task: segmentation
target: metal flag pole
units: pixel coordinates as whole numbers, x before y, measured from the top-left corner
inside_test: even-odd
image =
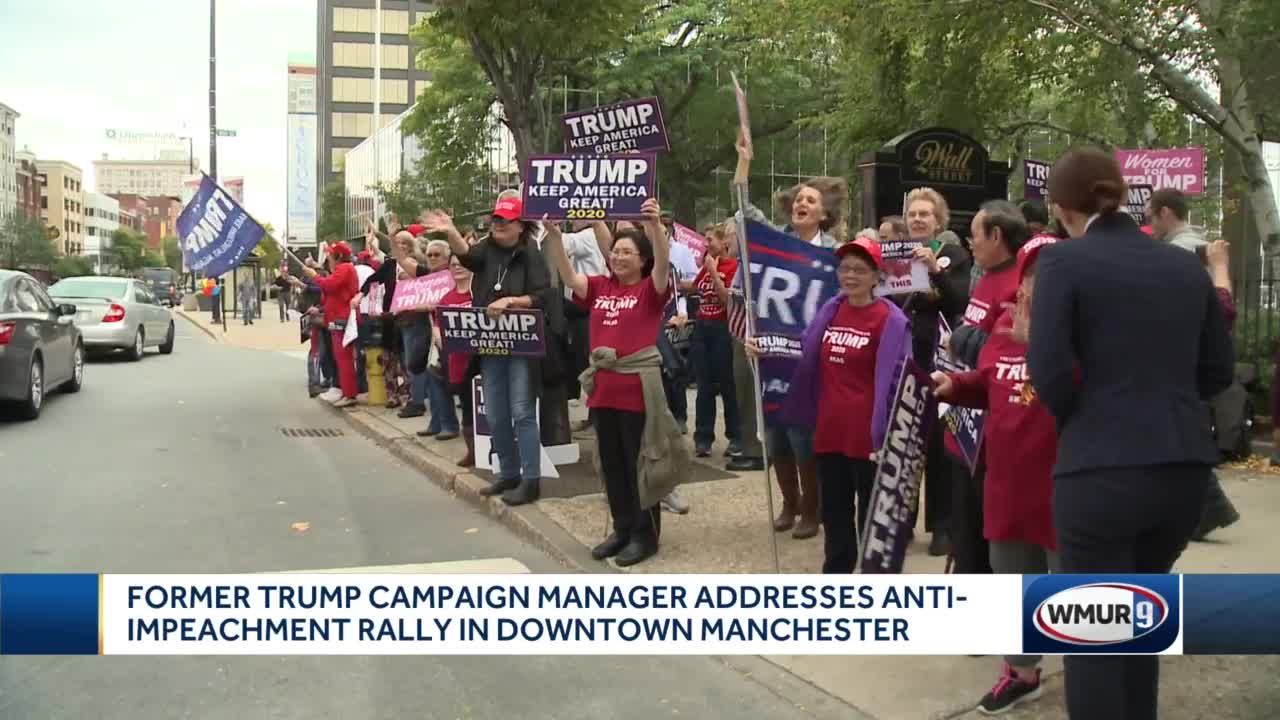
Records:
[[[761,390],[759,361],[755,358],[748,358],[752,372],[755,407],[757,439],[760,444],[764,469],[765,495],[767,503],[767,519],[774,571],[775,575],[780,573],[780,564],[777,538],[777,534],[773,527],[774,507],[770,479],[771,463],[765,436],[765,428],[763,410],[763,399]],[[743,283],[747,337],[755,338],[755,320],[750,263],[749,245],[746,228],[747,185],[743,183],[735,185],[735,193],[738,210],[736,221],[738,229],[738,240],[740,255],[740,265],[739,272]]]

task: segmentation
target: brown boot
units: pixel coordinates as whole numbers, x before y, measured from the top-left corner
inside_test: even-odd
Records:
[[[783,458],[780,462],[773,465],[775,475],[783,500],[782,507],[773,525],[776,532],[784,532],[792,528],[795,523],[795,517],[798,511],[798,484],[796,467],[790,458]]]
[[[817,535],[819,526],[820,508],[819,486],[815,461],[811,460],[799,465],[798,469],[800,492],[799,505],[800,519],[793,533],[793,539],[808,539]]]
[[[460,467],[472,467],[475,465],[474,450],[474,441],[473,428],[469,426],[463,426],[462,433],[466,447],[466,453],[462,459],[456,464]]]

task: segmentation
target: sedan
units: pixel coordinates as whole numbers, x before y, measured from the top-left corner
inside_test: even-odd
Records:
[[[29,419],[37,418],[43,406],[47,391],[60,387],[69,392],[77,392],[82,387],[85,349],[80,330],[73,321],[78,308],[70,304],[55,304],[39,283],[26,273],[0,269],[0,401],[16,403],[22,416]]]
[[[49,287],[49,294],[59,302],[75,303],[77,310],[75,321],[83,335],[85,347],[90,350],[124,350],[133,361],[141,360],[146,347],[157,347],[162,354],[173,353],[175,337],[174,321],[169,310],[161,305],[144,282],[135,279],[100,276],[85,276],[64,279]]]

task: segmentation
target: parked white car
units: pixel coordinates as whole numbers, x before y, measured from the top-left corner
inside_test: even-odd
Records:
[[[135,279],[101,276],[84,276],[63,279],[51,286],[47,292],[56,302],[76,305],[75,324],[80,328],[86,350],[124,350],[132,360],[140,360],[148,347],[157,347],[162,354],[173,353],[175,337],[174,323],[170,310],[161,305],[144,282]]]

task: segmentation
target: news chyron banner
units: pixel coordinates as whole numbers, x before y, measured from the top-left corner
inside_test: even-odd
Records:
[[[1280,635],[1258,629],[1280,627],[1280,575],[980,576],[934,575],[684,575],[660,576],[346,574],[165,575],[0,574],[0,653],[11,655],[723,655],[1263,654],[1280,652]]]

